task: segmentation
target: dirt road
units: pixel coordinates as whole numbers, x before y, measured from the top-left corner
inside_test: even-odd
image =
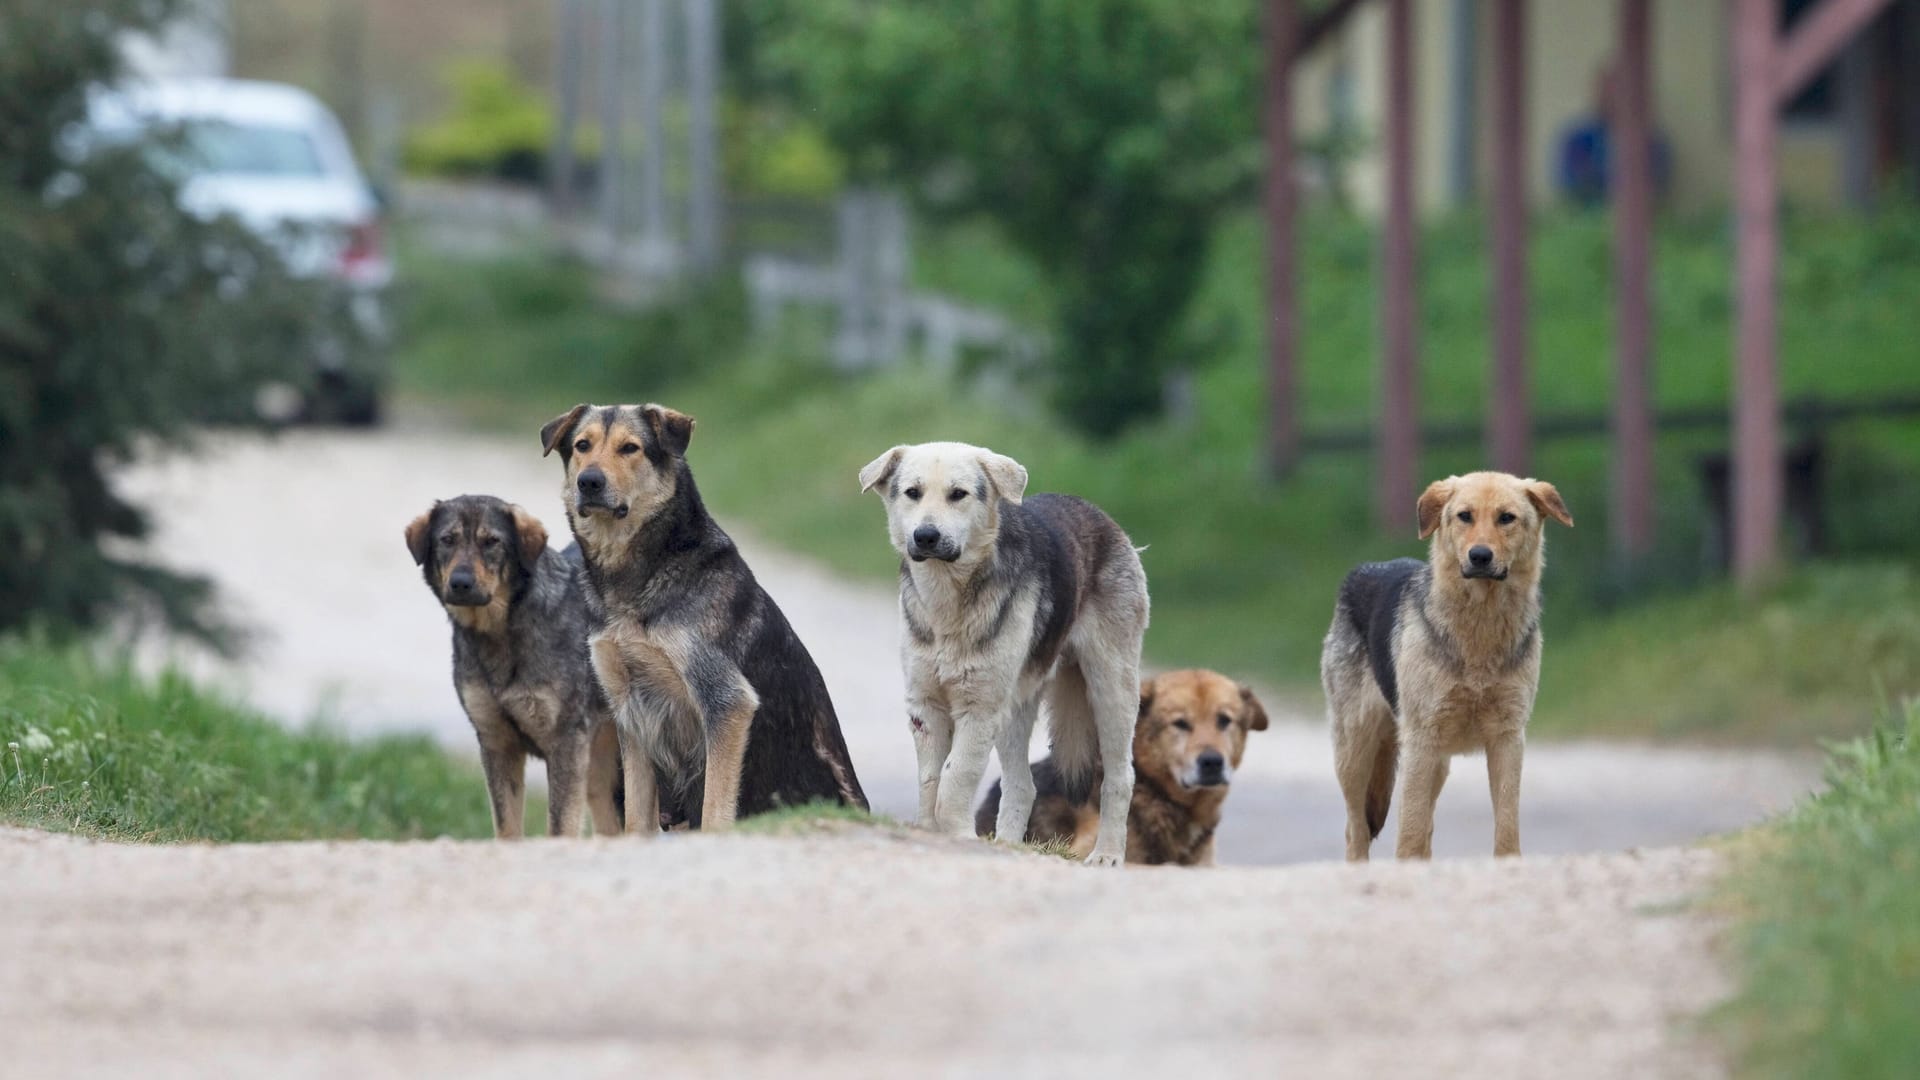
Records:
[[[656,841],[287,845],[165,848],[100,845],[0,829],[0,1017],[7,1075],[539,1076],[1241,1076],[1704,1077],[1722,1070],[1689,1021],[1727,991],[1708,950],[1713,925],[1684,904],[1714,872],[1706,851],[1397,864],[1097,872],[1053,859],[874,830],[806,837],[676,835]]]
[[[400,540],[403,525],[438,497],[484,491],[522,503],[564,543],[558,462],[541,458],[534,434],[515,440],[441,431],[411,420],[377,433],[297,431],[275,439],[215,437],[202,455],[148,463],[123,477],[129,489],[157,512],[159,558],[215,576],[234,614],[262,631],[250,658],[236,666],[185,653],[175,659],[290,721],[321,713],[352,731],[429,730],[456,748],[471,749],[471,733],[450,688],[448,629]],[[1529,747],[1522,808],[1524,847],[1533,854],[1598,851],[1679,843],[1742,826],[1789,802],[1818,779],[1810,757],[1545,742]],[[859,774],[878,811],[910,820],[915,808],[914,756],[901,716],[894,599],[887,588],[845,582],[729,523],[760,579],[783,608],[821,667],[837,706]],[[1254,737],[1218,842],[1222,861],[1245,864],[1333,859],[1342,855],[1342,816],[1323,722],[1318,715],[1279,710],[1273,729]],[[1492,818],[1484,775],[1473,760],[1459,761],[1439,807],[1436,849],[1442,856],[1489,851]],[[877,505],[872,558],[881,566],[891,562]]]

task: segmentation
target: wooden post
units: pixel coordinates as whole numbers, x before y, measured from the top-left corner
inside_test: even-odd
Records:
[[[1733,566],[1737,579],[1748,586],[1763,580],[1776,563],[1782,499],[1782,470],[1777,383],[1775,297],[1777,270],[1777,145],[1775,0],[1734,0],[1732,27],[1735,91],[1736,334],[1732,511]]]
[[[625,204],[627,127],[624,113],[625,65],[629,59],[624,45],[626,8],[621,0],[599,0],[600,78],[600,150],[597,174],[599,214],[607,255],[617,250],[628,217]]]
[[[1527,273],[1526,115],[1526,0],[1493,0],[1492,15],[1494,66],[1493,120],[1494,136],[1492,243],[1494,258],[1493,290],[1494,348],[1487,454],[1495,469],[1527,476],[1530,458],[1527,317],[1529,307]]]
[[[694,271],[710,275],[722,262],[724,184],[719,161],[719,90],[721,55],[719,0],[685,0],[687,84],[686,88],[688,155],[688,249]]]
[[[550,149],[549,200],[555,215],[564,218],[571,217],[576,208],[577,194],[576,140],[581,103],[586,32],[583,0],[562,0],[556,12],[557,25],[554,42],[554,77],[557,102],[555,131]]]
[[[1785,38],[1770,45],[1771,98],[1776,107],[1785,105],[1838,56],[1842,48],[1882,11],[1891,0],[1822,0],[1820,6],[1808,12]]]
[[[1268,418],[1267,467],[1271,476],[1282,477],[1290,473],[1298,461],[1298,366],[1296,195],[1291,80],[1298,26],[1298,0],[1269,0],[1266,6],[1267,69],[1265,102],[1267,255],[1268,267]]]
[[[1619,0],[1614,94],[1607,125],[1611,146],[1616,303],[1615,384],[1613,415],[1612,537],[1616,553],[1628,559],[1646,555],[1654,544],[1655,480],[1652,450],[1655,438],[1651,373],[1651,316],[1650,293],[1652,214],[1651,140],[1653,127],[1650,82],[1651,0]]]
[[[1414,135],[1413,13],[1411,0],[1386,0],[1386,114],[1387,183],[1382,265],[1382,312],[1383,362],[1377,452],[1376,514],[1383,525],[1393,529],[1409,528],[1414,524],[1419,444],[1417,401],[1417,343],[1415,321],[1417,258]]]

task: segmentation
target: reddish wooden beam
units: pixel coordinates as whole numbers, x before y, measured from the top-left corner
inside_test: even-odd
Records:
[[[1335,2],[1322,9],[1299,28],[1294,45],[1294,54],[1296,59],[1309,55],[1333,35],[1366,0],[1335,0]]]
[[[1268,400],[1267,463],[1269,473],[1276,477],[1288,475],[1296,464],[1299,456],[1297,279],[1296,188],[1291,82],[1298,29],[1298,0],[1269,0],[1266,6],[1267,67],[1264,122],[1267,157],[1265,184],[1268,274]]]
[[[1415,322],[1417,259],[1415,206],[1413,10],[1411,0],[1386,0],[1386,208],[1382,260],[1382,328],[1383,346],[1375,510],[1381,523],[1390,528],[1411,528],[1414,522],[1418,460],[1417,345]]]
[[[1779,44],[1769,65],[1773,75],[1772,100],[1776,107],[1783,105],[1800,92],[1810,80],[1837,58],[1841,50],[1875,17],[1888,6],[1889,0],[1826,0],[1800,20]]]
[[[1526,0],[1494,0],[1492,7],[1493,63],[1493,212],[1490,223],[1493,255],[1494,358],[1490,388],[1491,408],[1486,454],[1496,469],[1523,476],[1529,472],[1529,446],[1528,327],[1526,145]]]
[[[1775,65],[1777,60],[1776,0],[1732,0],[1735,97],[1736,348],[1734,378],[1733,561],[1736,577],[1747,586],[1765,579],[1777,561],[1782,495],[1782,465],[1778,407],[1775,300],[1777,272],[1777,126]]]
[[[1645,556],[1653,548],[1655,493],[1653,446],[1655,435],[1651,373],[1651,306],[1650,293],[1652,218],[1651,0],[1618,0],[1615,93],[1609,124],[1611,143],[1616,304],[1615,381],[1612,430],[1612,534],[1616,551],[1629,558]]]

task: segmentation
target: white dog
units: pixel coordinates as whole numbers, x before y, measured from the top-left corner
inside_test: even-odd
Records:
[[[890,540],[901,557],[902,642],[908,709],[919,758],[920,824],[956,836],[973,836],[972,804],[991,750],[999,749],[1004,791],[996,821],[997,837],[1024,837],[1035,793],[1028,755],[1031,732],[1045,693],[1053,757],[1070,799],[1086,802],[1098,774],[1102,812],[1089,865],[1117,865],[1123,861],[1133,782],[1131,747],[1139,700],[1139,665],[1149,606],[1144,570],[1130,539],[1110,517],[1084,499],[1059,495],[1024,496],[1028,471],[1009,457],[963,443],[896,446],[860,471],[862,492],[879,487],[888,510]]]

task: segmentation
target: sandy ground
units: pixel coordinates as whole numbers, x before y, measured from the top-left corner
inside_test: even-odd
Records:
[[[7,1071],[25,1075],[372,1075],[1162,1076],[1702,1077],[1723,1072],[1691,1020],[1728,989],[1708,956],[1713,924],[1687,905],[1716,869],[1705,850],[1403,864],[1098,872],[1053,859],[872,830],[803,837],[681,835],[654,841],[132,847],[0,830],[0,1013]]]
[[[0,829],[0,1074],[43,1075],[818,1075],[1130,1075],[1715,1076],[1723,1065],[1693,1022],[1728,990],[1711,942],[1718,926],[1694,904],[1718,869],[1710,848],[1669,846],[1751,821],[1813,783],[1805,759],[1580,743],[1530,747],[1522,808],[1525,859],[1447,858],[1428,864],[1337,865],[1342,817],[1318,720],[1279,710],[1273,731],[1256,736],[1227,808],[1220,869],[1092,871],[1058,860],[873,827],[788,836],[678,835],[654,840],[132,847]],[[408,428],[371,435],[299,432],[275,441],[218,437],[205,458],[148,463],[125,478],[138,497],[160,508],[159,555],[216,574],[235,614],[263,631],[255,651],[237,666],[182,653],[174,658],[293,721],[321,712],[353,731],[426,730],[459,747],[471,737],[448,684],[448,629],[401,544],[401,526],[438,496],[485,491],[516,498],[562,532],[558,468],[533,445]],[[876,809],[911,814],[913,755],[900,716],[892,599],[743,536],[751,560],[820,662]],[[1491,843],[1483,773],[1462,761],[1440,809],[1439,853],[1479,854]],[[888,561],[875,506],[873,558]]]
[[[472,733],[451,691],[448,625],[403,546],[401,529],[437,497],[490,492],[520,503],[545,521],[559,544],[566,542],[558,459],[542,459],[533,432],[522,440],[454,433],[411,420],[374,433],[298,431],[275,438],[216,436],[199,456],[150,462],[122,478],[130,491],[157,511],[159,558],[215,576],[232,614],[258,631],[252,653],[237,666],[182,652],[172,658],[291,722],[320,714],[354,732],[425,730],[470,751]],[[1529,748],[1522,807],[1523,845],[1531,853],[1568,853],[1681,843],[1744,825],[1788,803],[1818,780],[1811,757],[1591,744],[1536,744]],[[818,661],[840,714],[857,770],[876,810],[908,820],[915,813],[914,757],[902,715],[894,596],[882,585],[850,584],[735,527],[754,569]],[[1343,820],[1324,723],[1316,713],[1276,707],[1274,728],[1253,738],[1218,841],[1221,860],[1242,865],[1340,858]],[[1439,809],[1435,851],[1442,856],[1484,853],[1491,847],[1491,809],[1479,761],[1458,760]],[[882,568],[892,563],[879,505],[873,506],[873,560]]]

